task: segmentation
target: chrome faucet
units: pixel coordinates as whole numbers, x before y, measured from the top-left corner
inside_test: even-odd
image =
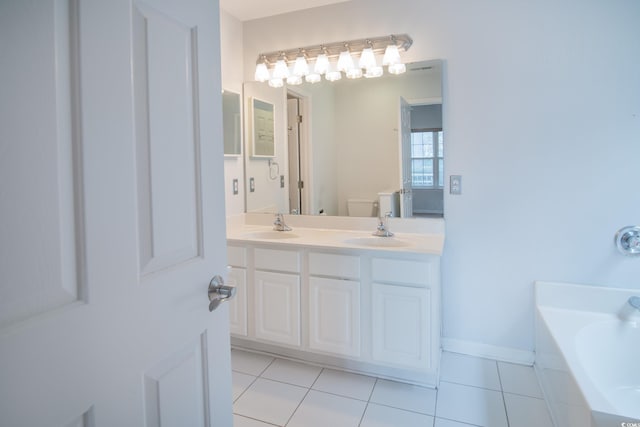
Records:
[[[274,225],[273,230],[278,231],[290,231],[293,229],[292,228],[286,225],[284,221],[284,218],[282,213],[277,213],[275,216],[275,220],[273,224]]]
[[[387,212],[382,216],[378,216],[378,223],[376,231],[372,235],[380,237],[390,237],[395,234],[388,230],[388,220],[391,216],[391,212]]]
[[[631,296],[628,300],[629,305],[630,305],[637,310],[640,311],[640,297],[638,296]]]

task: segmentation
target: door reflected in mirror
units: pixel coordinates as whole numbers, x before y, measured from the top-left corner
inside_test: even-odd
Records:
[[[250,100],[256,97],[274,105],[274,132],[275,154],[271,161],[250,156],[245,146],[245,183],[254,178],[254,191],[246,190],[246,212],[296,212],[309,215],[374,216],[390,212],[395,216],[442,216],[444,149],[442,125],[442,60],[432,60],[407,65],[407,73],[400,75],[387,75],[374,79],[343,80],[275,89],[258,82],[244,83],[244,110],[251,106]],[[299,111],[295,114],[289,114],[293,103]]]

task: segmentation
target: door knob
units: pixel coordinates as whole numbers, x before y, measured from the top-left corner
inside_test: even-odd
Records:
[[[216,309],[221,303],[234,297],[236,293],[236,286],[225,285],[222,276],[216,275],[211,279],[208,289],[208,297],[210,302],[209,307],[210,312]]]

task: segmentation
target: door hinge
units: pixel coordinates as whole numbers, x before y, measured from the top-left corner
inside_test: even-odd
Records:
[[[302,115],[298,115],[297,118],[297,123],[300,124],[301,124],[303,119]]]
[[[300,189],[300,190],[304,188],[304,182],[302,181],[298,181],[298,189]]]

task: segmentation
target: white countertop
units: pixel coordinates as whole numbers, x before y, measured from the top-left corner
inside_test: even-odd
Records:
[[[293,230],[284,232],[274,231],[272,225],[249,224],[238,221],[230,221],[227,225],[227,238],[230,243],[248,243],[246,242],[297,246],[376,251],[440,255],[442,254],[444,243],[444,232],[424,233],[397,232],[391,237],[377,237],[372,235],[372,230],[348,230],[336,228],[316,228],[295,226]]]

